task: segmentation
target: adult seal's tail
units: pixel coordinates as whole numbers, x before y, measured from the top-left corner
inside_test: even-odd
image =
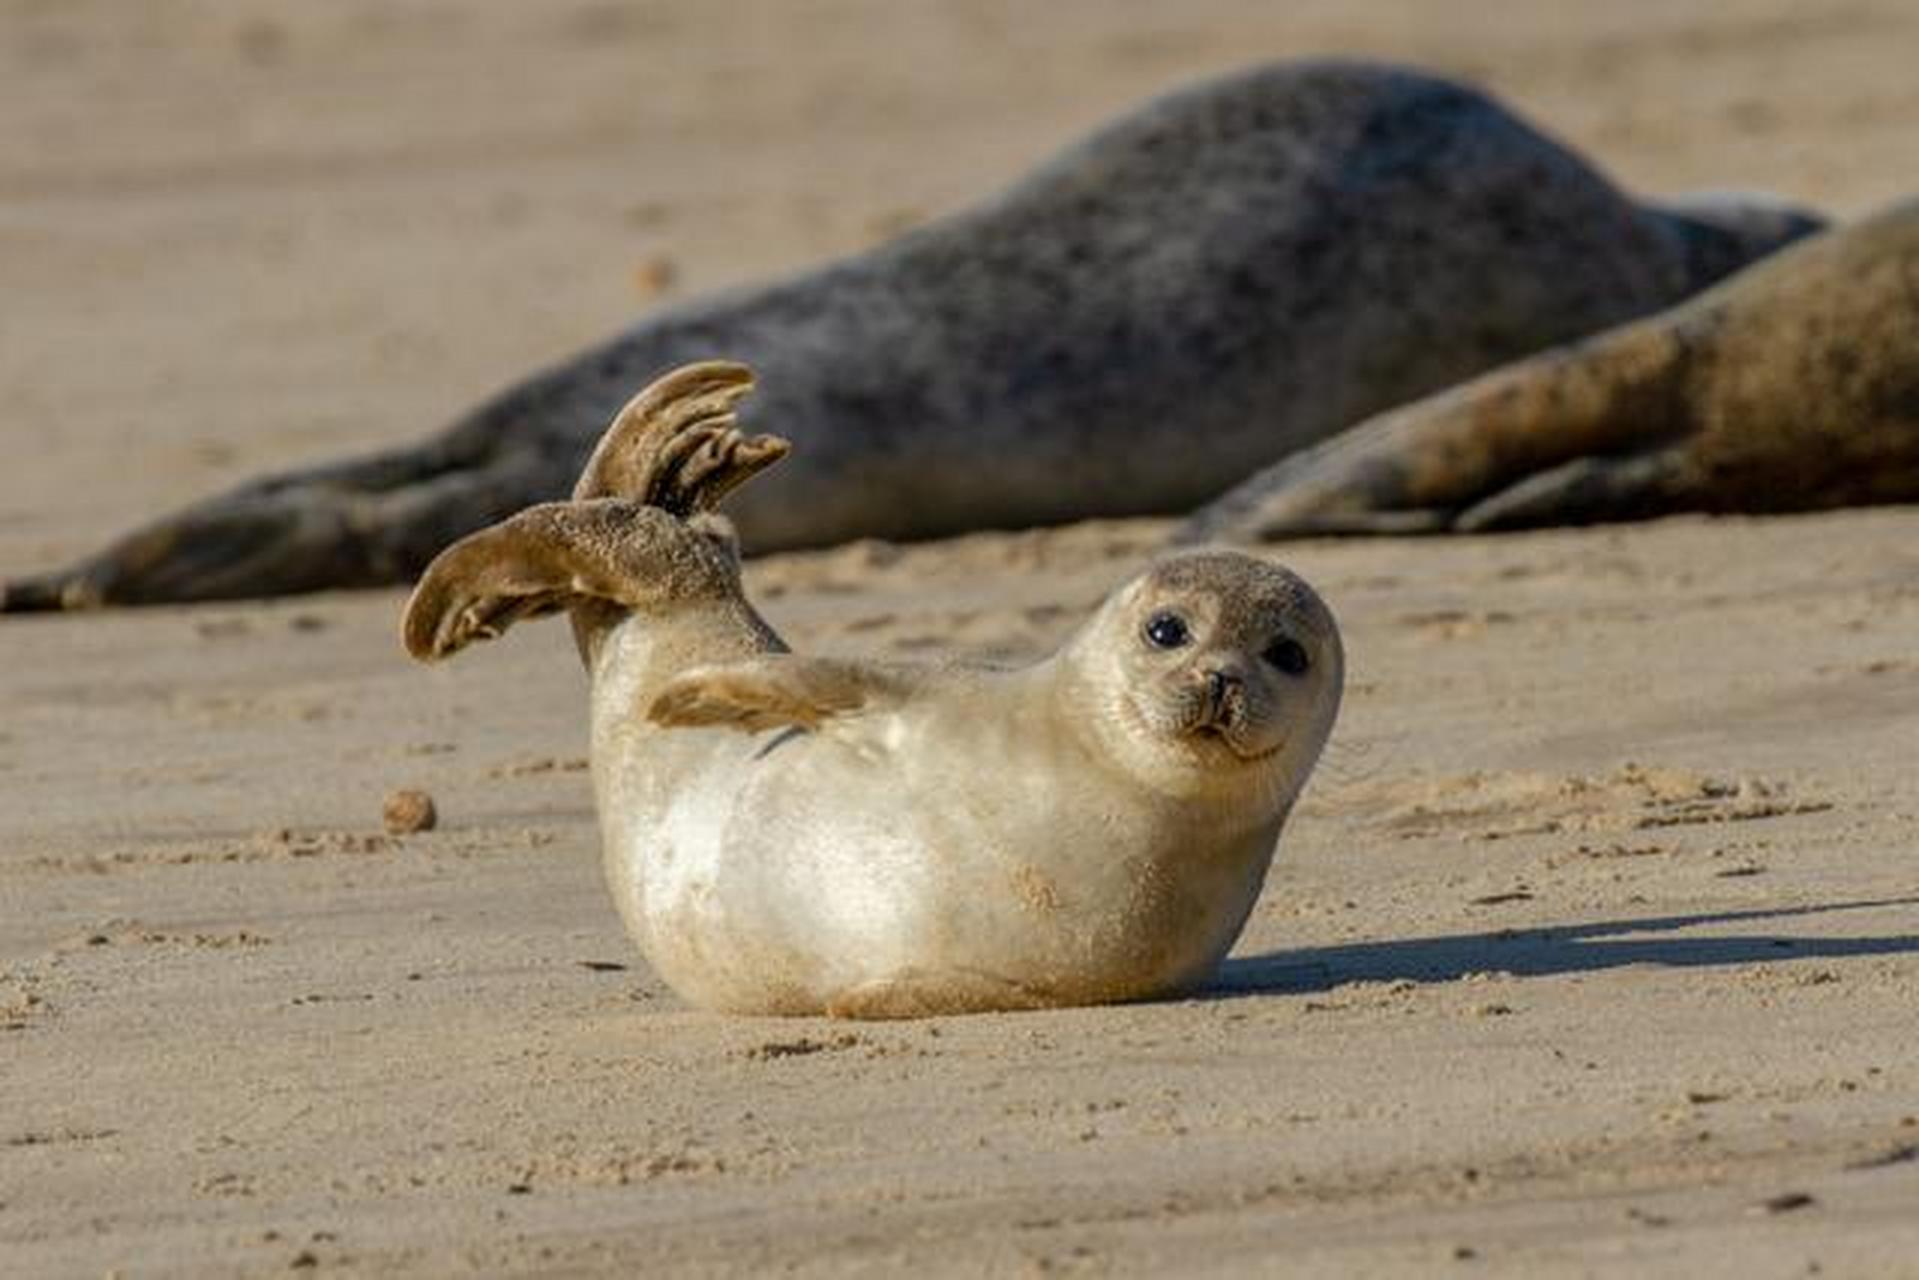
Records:
[[[1200,512],[1176,536],[1176,542],[1253,541],[1316,533],[1470,531],[1641,518],[1683,511],[1777,512],[1919,500],[1919,200],[1805,241],[1672,310],[1497,370],[1460,387],[1396,410],[1267,470]]]
[[[637,386],[666,368],[723,351],[753,363],[764,391],[747,420],[777,422],[798,447],[782,487],[746,490],[729,509],[748,545],[763,551],[865,537],[910,538],[1101,516],[1188,511],[1260,468],[1373,413],[1515,357],[1666,306],[1816,225],[1793,208],[1723,199],[1672,208],[1635,202],[1579,158],[1476,90],[1408,69],[1341,60],[1265,65],[1151,101],[1059,155],[998,196],[879,248],[775,283],[656,312],[622,335],[508,389],[436,436],[387,454],[264,478],[164,518],[67,570],[7,585],[4,608],[62,608],[245,596],[405,581],[454,538],[566,490],[601,427]]]

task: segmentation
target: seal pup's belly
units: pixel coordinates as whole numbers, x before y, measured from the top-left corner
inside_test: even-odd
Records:
[[[1133,814],[1115,815],[1104,792],[1076,787],[1056,764],[1036,769],[1009,745],[987,778],[956,771],[938,746],[896,726],[866,742],[785,730],[755,736],[717,735],[704,767],[677,783],[653,823],[609,822],[608,871],[629,927],[663,980],[696,1003],[734,1012],[908,1014],[1111,1001],[1176,989],[1201,979],[1229,947],[1257,895],[1278,830],[1276,823],[1188,857],[1177,833]]]

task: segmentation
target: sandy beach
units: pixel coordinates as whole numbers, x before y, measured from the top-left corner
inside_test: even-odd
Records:
[[[1163,1004],[879,1025],[728,1018],[688,1009],[639,960],[603,887],[585,757],[585,687],[563,626],[527,627],[445,669],[413,665],[397,643],[398,591],[0,623],[0,1273],[12,1276],[844,1274],[1919,1276],[1919,508],[1766,519],[1702,519],[1488,538],[1296,542],[1270,551],[1314,582],[1342,619],[1350,671],[1343,719],[1217,991]],[[845,254],[980,196],[1117,110],[1194,77],[1269,58],[1341,53],[1405,59],[1483,83],[1638,192],[1764,188],[1852,216],[1919,189],[1919,9],[1905,0],[1572,6],[1398,3],[613,3],[0,0],[0,440],[0,574],[51,566],[146,517],[257,472],[419,436],[492,390],[665,302]],[[796,646],[841,654],[1038,656],[1151,555],[1169,523],[1146,519],[769,557],[749,564],[748,586]],[[424,835],[384,835],[381,800],[398,786],[430,791],[442,823]]]

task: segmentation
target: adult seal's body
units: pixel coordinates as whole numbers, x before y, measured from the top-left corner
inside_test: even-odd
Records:
[[[1520,355],[1665,306],[1812,227],[1814,219],[1776,205],[1719,200],[1678,209],[1643,205],[1482,93],[1410,70],[1343,61],[1269,65],[1152,101],[1058,156],[996,198],[875,249],[780,282],[660,310],[620,336],[515,386],[417,447],[264,479],[161,520],[69,570],[9,584],[2,606],[21,609],[244,596],[407,580],[453,538],[566,490],[602,425],[639,384],[670,366],[723,351],[751,362],[765,390],[756,410],[801,446],[781,487],[744,493],[732,512],[750,546],[763,551],[863,537],[910,538],[1101,516],[1187,511],[1263,466],[1380,410]]]
[[[785,453],[783,441],[739,435],[731,408],[750,383],[743,366],[705,363],[675,372],[641,395],[613,425],[569,502],[541,505],[455,544],[431,564],[408,607],[403,634],[415,656],[435,659],[532,613],[568,609],[592,680],[592,755],[607,874],[626,925],[662,978],[693,1003],[731,1012],[892,1017],[1126,1000],[1179,991],[1206,980],[1232,943],[1257,897],[1283,823],[1329,732],[1339,703],[1343,661],[1334,619],[1309,588],[1287,571],[1232,552],[1202,552],[1164,560],[1118,591],[1056,656],[1019,671],[817,660],[792,654],[744,598],[729,540],[707,522],[718,497]]]
[[[1198,514],[1177,536],[1180,541],[1256,540],[1319,532],[1465,531],[1641,518],[1682,511],[1777,512],[1919,500],[1919,200],[1799,243],[1675,309],[1497,370],[1456,389],[1398,409],[1258,475]]]

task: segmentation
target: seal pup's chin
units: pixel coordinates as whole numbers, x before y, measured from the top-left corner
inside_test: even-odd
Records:
[[[1284,738],[1271,745],[1253,745],[1244,743],[1234,734],[1230,725],[1207,723],[1195,727],[1189,736],[1205,750],[1226,753],[1239,764],[1254,765],[1270,761],[1282,751],[1287,744]]]

